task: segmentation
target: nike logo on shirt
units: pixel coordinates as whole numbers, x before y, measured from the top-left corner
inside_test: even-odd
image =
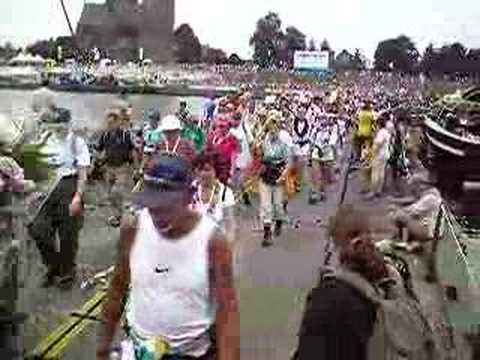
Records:
[[[169,270],[169,268],[167,267],[162,268],[158,267],[157,268],[156,266],[155,271],[158,274],[167,273]]]

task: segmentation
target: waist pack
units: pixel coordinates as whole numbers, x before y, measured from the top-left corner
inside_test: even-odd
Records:
[[[283,163],[265,163],[264,169],[260,175],[261,178],[266,184],[271,185],[276,185],[281,175],[282,175],[285,163],[281,162]]]

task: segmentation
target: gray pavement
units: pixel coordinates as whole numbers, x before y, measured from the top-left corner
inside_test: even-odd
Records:
[[[327,201],[310,207],[303,193],[293,199],[289,206],[289,215],[302,219],[300,229],[286,229],[281,237],[275,239],[273,247],[265,249],[260,246],[262,234],[252,230],[255,207],[244,210],[240,215],[240,234],[238,242],[236,271],[238,293],[240,302],[242,360],[288,360],[296,345],[296,338],[307,292],[314,286],[318,278],[318,270],[323,261],[326,239],[325,228],[316,224],[316,219],[321,218],[324,226],[336,210],[339,187],[339,181],[329,189]],[[45,290],[37,288],[42,269],[38,262],[38,257],[33,250],[30,261],[32,265],[20,302],[21,308],[33,313],[25,328],[25,345],[29,350],[66,318],[67,314],[93,295],[93,291],[81,291],[77,285],[71,292],[61,292],[55,289]],[[87,214],[86,225],[82,234],[79,257],[81,273],[89,273],[107,268],[113,261],[115,254],[117,231],[105,226],[106,210],[101,208]],[[428,285],[422,280],[420,267],[417,268],[415,284],[432,322],[436,322],[442,302],[438,287]],[[65,355],[63,359],[79,360],[94,359],[95,329],[91,327],[75,340]],[[385,212],[385,201],[366,203],[359,195],[356,174],[352,174],[345,202],[361,204],[381,219]],[[383,232],[388,234],[391,229],[386,221],[379,221]],[[470,357],[462,355],[455,359],[467,359]]]

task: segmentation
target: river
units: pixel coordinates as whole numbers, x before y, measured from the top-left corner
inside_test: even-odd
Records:
[[[95,130],[102,126],[105,112],[119,97],[115,94],[98,94],[72,93],[60,92],[56,94],[56,102],[58,107],[66,108],[71,110],[73,121],[78,122],[90,130]],[[130,95],[127,100],[133,105],[133,119],[135,124],[143,119],[143,112],[152,109],[156,109],[160,111],[162,117],[175,112],[181,100],[186,100],[190,111],[193,115],[200,114],[205,98],[195,97],[190,97],[182,98],[173,96],[155,95]],[[28,112],[30,108],[34,91],[16,90],[0,90],[0,112],[14,116]]]

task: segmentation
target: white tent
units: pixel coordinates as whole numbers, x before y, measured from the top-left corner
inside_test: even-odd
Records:
[[[10,66],[11,65],[42,65],[44,64],[46,60],[44,60],[41,56],[37,55],[33,56],[30,54],[21,53],[9,61]]]

